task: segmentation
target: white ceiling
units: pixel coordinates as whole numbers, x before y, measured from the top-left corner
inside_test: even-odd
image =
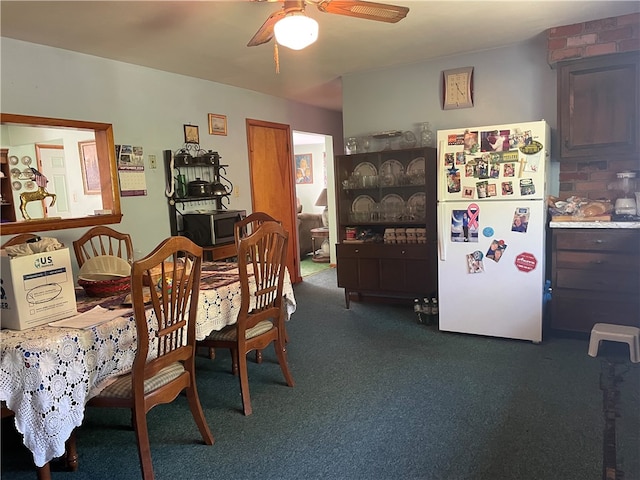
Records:
[[[1,0],[0,5],[2,36],[79,52],[235,86],[338,111],[342,110],[341,75],[418,62],[439,57],[484,50],[520,42],[541,34],[551,27],[640,12],[640,1],[456,1],[385,1],[410,7],[409,15],[397,24],[392,24],[323,13],[308,4],[305,12],[320,23],[319,41],[306,49],[298,52],[279,47],[280,73],[275,72],[273,42],[255,47],[245,47],[249,40],[270,14],[278,10],[282,4],[247,0],[227,1],[23,1]]]

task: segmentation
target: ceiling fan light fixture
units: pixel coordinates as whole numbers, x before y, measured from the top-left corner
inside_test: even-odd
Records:
[[[279,44],[294,50],[301,50],[314,43],[318,37],[318,23],[313,19],[305,15],[301,12],[293,12],[288,14],[277,22],[274,26],[274,33],[276,40]]]

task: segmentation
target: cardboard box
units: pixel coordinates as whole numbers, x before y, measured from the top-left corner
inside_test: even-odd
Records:
[[[65,248],[59,250],[18,257],[9,257],[4,249],[0,251],[0,274],[2,282],[1,301],[1,318],[0,322],[2,327],[17,330],[22,330],[71,316],[77,314],[74,281],[71,265],[69,249]]]

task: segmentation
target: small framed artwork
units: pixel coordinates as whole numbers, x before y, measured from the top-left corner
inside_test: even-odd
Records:
[[[185,143],[199,144],[199,131],[198,126],[190,125],[184,125],[184,131]]]
[[[97,152],[95,141],[83,141],[78,142],[83,183],[84,193],[87,195],[92,195],[101,194],[101,186]]]
[[[298,154],[294,155],[296,171],[295,169],[295,178],[297,184],[313,184],[313,178],[312,154]]]
[[[209,134],[214,135],[220,135],[227,136],[227,118],[225,115],[213,114],[208,114]]]

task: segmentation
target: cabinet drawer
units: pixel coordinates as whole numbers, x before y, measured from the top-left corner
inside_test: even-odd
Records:
[[[620,230],[592,229],[576,230],[568,229],[566,230],[554,231],[554,246],[556,250],[579,250],[602,251],[636,253],[640,252],[640,231],[632,230]]]
[[[551,327],[555,329],[582,332],[590,332],[595,323],[608,323],[640,327],[640,310],[637,298],[634,302],[628,295],[626,299],[596,297],[592,295],[564,293],[554,290],[551,307],[552,314],[551,319]]]
[[[620,254],[580,251],[558,250],[555,256],[555,267],[559,269],[562,268],[581,269],[587,271],[598,272],[615,271],[636,272],[640,276],[640,256],[636,256],[627,254]]]
[[[361,244],[338,244],[336,247],[338,256],[364,258],[368,257],[375,258],[421,259],[426,259],[428,255],[428,248],[427,244],[397,244],[363,243]]]
[[[614,292],[638,295],[639,287],[639,277],[638,272],[618,272],[604,271],[600,272],[586,269],[557,269],[555,276],[555,283],[554,288],[564,288],[593,291],[595,295],[598,292]]]

